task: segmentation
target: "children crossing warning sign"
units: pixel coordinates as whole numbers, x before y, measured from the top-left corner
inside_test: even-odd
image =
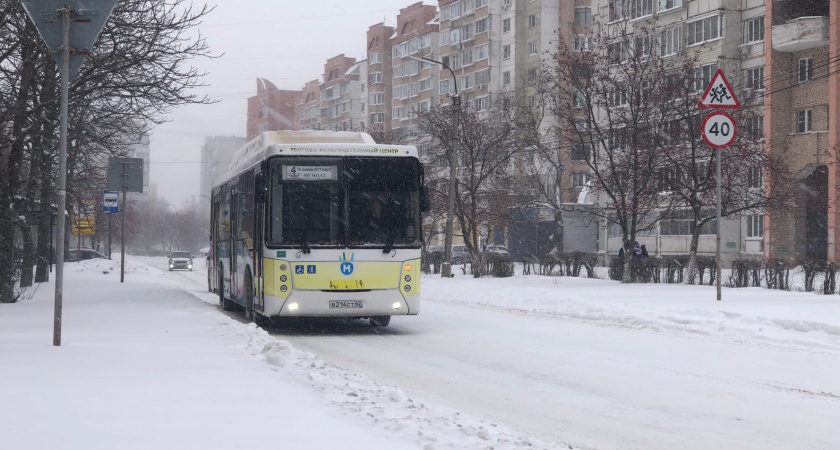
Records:
[[[724,74],[722,70],[718,69],[715,73],[703,94],[698,105],[701,108],[713,108],[720,109],[729,108],[736,109],[742,107]]]

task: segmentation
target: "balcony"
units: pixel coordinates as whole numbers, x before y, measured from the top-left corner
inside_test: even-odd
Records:
[[[812,16],[808,17],[800,17],[772,27],[772,38],[773,48],[778,51],[785,52],[796,52],[828,45],[829,41],[829,18],[821,16]]]

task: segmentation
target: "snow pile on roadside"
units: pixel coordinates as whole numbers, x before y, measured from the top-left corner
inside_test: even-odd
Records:
[[[714,286],[659,284],[624,284],[613,281],[569,277],[519,276],[504,279],[457,277],[448,281],[432,275],[423,277],[423,299],[486,306],[525,313],[533,313],[597,323],[609,326],[676,334],[688,333],[714,339],[837,351],[840,347],[840,297],[754,288],[725,288],[722,293],[723,301],[717,302]]]
[[[275,338],[253,324],[244,325],[224,315],[220,324],[224,335],[233,346],[241,349],[290,381],[305,384],[325,397],[330,406],[338,409],[350,416],[355,417],[369,426],[380,428],[395,436],[407,437],[426,450],[441,448],[518,449],[526,447],[541,448],[574,448],[566,445],[542,442],[516,432],[504,426],[467,416],[446,407],[426,404],[409,396],[396,386],[383,386],[360,374],[321,360],[313,354],[296,349],[289,342]]]

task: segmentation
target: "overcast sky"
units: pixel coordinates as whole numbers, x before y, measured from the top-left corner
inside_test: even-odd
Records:
[[[246,1],[216,0],[217,7],[198,29],[215,52],[225,56],[212,60],[194,60],[192,65],[208,73],[205,80],[209,86],[198,91],[220,101],[212,105],[197,105],[180,108],[169,114],[170,122],[159,126],[154,130],[151,141],[150,181],[158,186],[158,195],[179,206],[196,194],[208,194],[199,192],[200,150],[206,136],[227,135],[245,136],[247,98],[256,94],[256,77],[269,79],[280,89],[302,89],[304,82],[320,77],[326,59],[339,53],[362,60],[366,52],[366,32],[369,26],[383,21],[394,27],[399,9],[414,3],[410,0],[250,0]],[[433,0],[425,4],[437,4]]]

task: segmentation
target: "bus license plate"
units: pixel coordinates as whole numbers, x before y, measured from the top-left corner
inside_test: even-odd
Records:
[[[329,308],[337,308],[341,309],[352,308],[363,308],[363,300],[354,300],[350,301],[329,301]]]

